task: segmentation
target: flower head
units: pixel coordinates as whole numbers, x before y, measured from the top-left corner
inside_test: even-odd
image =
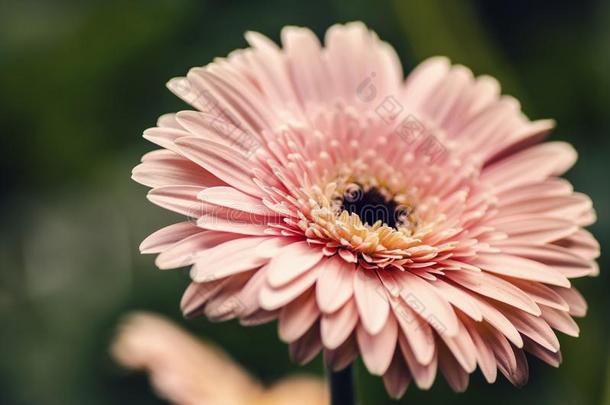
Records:
[[[237,318],[247,326],[278,319],[280,338],[290,344],[291,355],[299,362],[307,362],[323,351],[327,365],[339,370],[361,355],[370,373],[382,375],[390,395],[401,397],[412,378],[420,388],[429,388],[439,368],[453,389],[463,391],[477,365],[489,383],[494,381],[498,370],[517,386],[526,382],[528,373],[525,351],[555,366],[560,363],[559,343],[553,329],[575,336],[579,330],[571,317],[585,314],[586,304],[568,279],[597,274],[598,242],[583,228],[596,220],[590,199],[559,177],[576,162],[576,152],[566,142],[541,142],[554,125],[551,120],[529,121],[514,98],[501,95],[497,81],[487,76],[475,78],[470,70],[440,57],[427,59],[403,81],[401,65],[393,49],[360,23],[331,26],[322,45],[310,30],[290,26],[282,30],[282,48],[258,33],[246,33],[250,48],[239,50],[169,82],[168,87],[197,110],[165,115],[143,136],[163,148],[146,155],[132,174],[135,180],[152,188],[148,197],[153,203],[187,216],[189,220],[158,230],[141,244],[142,253],[159,253],[156,263],[161,269],[192,265],[191,282],[181,302],[186,316],[204,315],[215,321]]]

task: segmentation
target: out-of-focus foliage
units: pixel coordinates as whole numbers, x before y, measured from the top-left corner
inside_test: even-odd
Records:
[[[132,308],[164,313],[192,331],[215,341],[266,383],[299,369],[289,362],[286,346],[278,341],[274,325],[246,329],[234,323],[216,324],[182,320],[177,304],[188,279],[186,271],[157,271],[150,256],[141,257],[136,248],[145,235],[175,218],[145,201],[145,189],[129,180],[130,171],[143,153],[154,148],[139,136],[161,113],[188,108],[164,88],[165,81],[245,45],[242,34],[246,29],[258,30],[277,40],[282,25],[307,25],[320,34],[332,23],[361,19],[397,48],[407,71],[427,56],[443,53],[477,72],[498,76],[506,92],[519,98],[531,118],[556,118],[559,126],[552,137],[572,142],[580,153],[580,161],[568,175],[576,189],[592,196],[600,219],[592,229],[604,247],[610,239],[610,190],[608,183],[610,140],[610,3],[602,1],[526,2],[364,0],[236,2],[168,0],[102,1],[0,1],[0,6],[0,185],[3,192],[0,205],[0,404],[159,404],[144,377],[122,371],[109,359],[108,344],[119,316]],[[557,370],[532,359],[530,384],[518,391],[503,380],[489,387],[476,372],[466,394],[454,395],[441,380],[427,393],[410,386],[405,403],[588,404],[610,404],[608,258],[601,256],[601,277],[575,281],[590,303],[589,315],[580,321],[581,338],[560,337],[565,363]],[[379,379],[370,376],[360,368],[358,374],[359,395],[365,404],[389,402]],[[308,372],[323,373],[320,358],[305,368]]]

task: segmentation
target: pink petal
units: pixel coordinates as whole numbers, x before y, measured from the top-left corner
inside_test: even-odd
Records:
[[[313,291],[305,293],[281,309],[279,319],[278,327],[279,337],[285,342],[290,343],[303,336],[320,316],[320,312],[317,307]]]
[[[584,317],[587,312],[587,304],[585,300],[579,292],[574,288],[570,288],[552,287],[552,289],[560,295],[567,303],[569,307],[569,311],[570,315],[578,317]]]
[[[482,337],[477,327],[477,324],[465,318],[463,321],[464,325],[469,333],[475,348],[476,358],[482,373],[489,384],[495,382],[497,375],[497,364],[493,350]]]
[[[258,138],[255,133],[251,128],[242,128],[248,125],[245,121],[241,120],[237,122],[230,116],[220,116],[212,111],[199,112],[195,111],[180,111],[176,117],[178,122],[186,129],[192,134],[202,139],[229,147],[245,155],[246,159],[248,151],[245,144],[248,137],[254,138],[251,142],[253,146],[258,144]],[[210,75],[202,69],[195,69],[195,75],[199,73]]]
[[[174,142],[178,139],[185,136],[189,136],[189,133],[183,129],[180,125],[176,123],[177,128],[161,127],[156,127],[150,128],[144,131],[143,137],[149,141],[173,152],[179,151]]]
[[[352,363],[358,356],[358,347],[353,333],[352,335],[336,349],[324,349],[324,362],[327,367],[336,372],[344,369]]]
[[[443,344],[439,344],[439,363],[440,369],[450,387],[456,392],[463,392],[467,389],[469,381],[469,375],[456,360],[448,349]]]
[[[206,203],[212,204],[256,215],[266,216],[272,219],[276,217],[276,214],[265,206],[260,199],[248,195],[234,188],[230,187],[219,186],[217,187],[212,187],[202,190],[197,196],[198,199]]]
[[[191,282],[183,294],[180,305],[184,316],[189,318],[195,316],[198,312],[202,312],[204,306],[210,298],[217,294],[229,280],[225,279],[223,280],[219,280],[202,283]]]
[[[429,389],[432,385],[435,379],[437,370],[437,357],[434,351],[432,359],[427,365],[422,365],[416,358],[410,344],[402,334],[399,339],[400,348],[409,369],[418,387],[423,390]]]
[[[525,127],[513,133],[508,137],[502,140],[489,151],[489,156],[487,163],[495,162],[517,153],[538,143],[545,139],[555,126],[555,120],[539,120],[526,123]]]
[[[559,272],[552,268],[535,261],[515,256],[500,254],[491,254],[487,255],[479,255],[472,263],[484,270],[498,274],[533,281],[564,287],[569,287],[570,283],[568,279]]]
[[[430,325],[436,329],[439,333],[454,337],[458,332],[458,320],[451,306],[445,298],[440,296],[432,284],[408,272],[395,275],[395,277],[402,287],[400,294],[408,305],[416,312],[429,321]]]
[[[497,162],[485,169],[481,178],[483,181],[491,183],[496,187],[498,191],[506,190],[520,185],[543,180],[552,175],[561,175],[574,164],[576,157],[576,153],[572,147],[568,144],[563,142],[547,142],[527,149]]]
[[[389,394],[393,399],[397,399],[403,396],[407,389],[411,379],[408,369],[399,353],[396,353],[393,357],[391,365],[383,376],[384,385]]]
[[[195,234],[203,232],[201,228],[197,227],[193,222],[181,222],[179,223],[173,224],[160,229],[147,237],[139,246],[140,252],[144,254],[151,254],[160,253],[180,241]]]
[[[561,351],[557,351],[556,353],[549,351],[529,338],[525,337],[524,342],[524,350],[533,355],[537,357],[548,364],[554,367],[559,367],[562,361]]]
[[[158,187],[150,190],[147,196],[148,199],[155,204],[161,207],[189,217],[198,217],[204,204],[203,202],[197,199],[197,196],[203,188],[198,186],[188,186],[173,185],[169,186]]]
[[[197,226],[200,228],[222,232],[233,233],[244,235],[262,236],[266,235],[265,230],[269,227],[266,225],[256,224],[249,222],[237,220],[221,216],[209,215],[204,215],[197,220]]]
[[[335,349],[345,342],[352,332],[359,320],[357,308],[354,300],[350,299],[338,310],[331,314],[323,313],[321,320],[321,338],[324,345],[327,349]]]
[[[504,191],[498,194],[498,207],[504,207],[527,202],[533,198],[546,198],[568,196],[574,192],[572,185],[566,180],[559,178],[550,178],[544,181],[530,184],[515,189]]]
[[[532,245],[506,245],[502,246],[502,251],[508,254],[524,257],[543,263],[559,271],[565,276],[569,278],[576,277],[580,277],[591,274],[593,271],[594,262],[583,258],[573,253],[567,248],[549,244],[540,246]]]
[[[501,301],[535,315],[540,315],[540,310],[534,301],[526,294],[508,282],[504,280],[487,273],[470,273],[462,271],[453,271],[446,274],[452,280],[465,287],[482,295]]]
[[[190,275],[194,281],[202,281],[218,279],[260,267],[265,264],[269,260],[255,256],[254,251],[259,244],[267,238],[258,237],[243,237],[225,242],[202,252],[197,257],[194,265],[191,270]]]
[[[409,107],[418,103],[422,103],[435,89],[437,84],[442,81],[449,70],[450,66],[449,60],[445,57],[433,57],[427,59],[417,66],[409,75],[406,81],[404,90],[405,94],[408,99]]]
[[[517,287],[530,296],[537,304],[541,304],[564,311],[566,311],[570,308],[563,298],[552,289],[540,283],[525,281],[516,279],[512,279],[511,282]],[[542,311],[542,306],[539,306]]]
[[[372,335],[368,333],[361,323],[356,328],[356,335],[363,361],[370,373],[377,375],[383,375],[390,365],[396,347],[398,335],[398,328],[396,320],[393,316],[389,316],[387,321],[381,331],[377,335]]]
[[[553,331],[544,319],[517,310],[511,311],[509,310],[505,312],[506,316],[517,329],[521,333],[530,338],[544,347],[548,350],[555,352],[559,350],[559,342]]]
[[[479,321],[483,319],[483,317],[476,300],[473,299],[469,293],[462,289],[441,279],[438,279],[431,284],[440,292],[440,294],[444,297],[454,306],[462,311],[473,319]]]
[[[267,274],[266,275],[268,265],[265,265],[257,270],[244,286],[238,294],[237,298],[242,304],[242,310],[239,314],[240,317],[246,317],[253,314],[255,312],[260,309],[259,296],[261,291],[266,284]]]
[[[236,239],[238,235],[224,233],[211,231],[203,231],[188,237],[173,245],[164,251],[156,258],[155,263],[160,269],[168,269],[180,267],[193,264],[197,258],[201,253],[222,243]]]
[[[523,347],[523,341],[519,332],[511,322],[497,309],[486,300],[482,298],[478,299],[480,308],[484,319],[498,331],[508,338],[516,347]]]
[[[277,309],[292,301],[315,283],[319,275],[318,267],[314,267],[286,285],[276,288],[269,285],[268,278],[269,269],[267,269],[267,282],[260,292],[259,300],[262,308],[269,310]]]
[[[337,256],[325,260],[320,272],[320,276],[316,285],[316,298],[321,311],[327,313],[331,313],[339,309],[345,303],[349,300],[353,293],[353,279],[356,269],[354,265],[346,262]]]
[[[494,242],[494,245],[502,247],[505,244],[513,244],[518,243],[530,245],[542,245],[562,239],[571,236],[577,231],[578,227],[571,222],[564,219],[526,215],[525,216],[497,219],[490,221],[497,229],[506,233],[511,237],[503,241]]]
[[[261,309],[259,309],[254,312],[243,317],[239,321],[240,325],[245,326],[256,326],[264,324],[275,320],[278,316],[278,311],[268,311]]]
[[[511,369],[506,369],[502,363],[498,362],[499,369],[502,373],[511,383],[517,387],[523,387],[527,383],[529,375],[529,369],[528,365],[527,360],[524,353],[522,349],[517,349],[513,347],[514,356],[516,360],[516,366]]]
[[[309,30],[304,28],[292,27],[285,27],[281,33],[282,40],[289,64],[291,75],[294,79],[297,92],[302,100],[323,100],[325,95],[330,91],[324,85],[328,73],[321,57],[321,50],[320,43],[316,35]]]
[[[282,248],[278,255],[272,258],[270,262],[268,282],[273,287],[280,287],[290,282],[316,265],[322,259],[323,255],[322,249],[316,246],[312,246],[305,241],[299,241]]]
[[[284,247],[298,241],[298,238],[284,237],[274,237],[262,243],[258,246],[256,250],[256,254],[261,257],[272,258],[278,254]]]
[[[285,68],[285,61],[281,52],[275,43],[263,35],[252,31],[247,31],[245,37],[248,42],[257,52],[251,54],[251,68],[255,70],[257,77],[261,82],[262,87],[268,92],[272,99],[286,104],[295,103],[296,99],[291,83]]]
[[[261,190],[256,186],[252,180],[252,175],[248,166],[248,162],[245,158],[228,147],[196,137],[184,137],[175,141],[179,152],[211,173],[228,184],[244,192],[254,196],[261,196]]]
[[[576,221],[585,213],[589,212],[592,208],[592,202],[588,197],[582,194],[575,193],[567,196],[562,196],[544,197],[535,195],[524,201],[505,206],[500,209],[498,215],[502,217],[507,217],[514,215],[534,214],[560,218]]]
[[[428,323],[421,319],[405,302],[392,299],[392,309],[400,327],[410,346],[415,357],[420,364],[425,365],[429,364],[433,359],[435,352],[435,345],[434,335]]]
[[[475,370],[477,361],[476,354],[476,348],[467,330],[460,321],[459,326],[458,333],[454,336],[439,334],[446,346],[453,355],[460,365],[466,372],[470,373]]]
[[[472,73],[468,68],[458,65],[452,67],[447,75],[431,95],[427,101],[426,106],[430,111],[431,115],[435,116],[436,120],[443,126],[456,121],[454,114],[459,114],[459,110],[463,108],[464,93],[471,87],[474,81]]]
[[[492,349],[498,369],[511,370],[517,368],[517,361],[513,349],[513,347],[508,341],[500,332],[490,325],[485,323],[477,325],[480,336],[486,343],[488,347]]]
[[[569,248],[571,253],[576,254],[588,260],[593,260],[600,256],[600,245],[591,234],[591,233],[584,229],[578,229],[577,231],[565,237],[561,240],[556,240],[554,244],[565,248]]]
[[[372,335],[378,334],[383,328],[389,315],[390,309],[384,286],[381,283],[375,271],[358,268],[354,276],[354,294],[362,325],[367,332]]]
[[[164,149],[148,153],[142,158],[143,162],[132,170],[132,179],[141,184],[151,187],[159,187],[173,185],[180,185],[204,187],[223,185],[224,183],[213,175],[187,159],[173,152]]]
[[[569,313],[549,307],[541,306],[542,312],[542,318],[553,328],[566,334],[570,336],[577,337],[579,336],[579,328],[575,321],[570,317]]]
[[[299,364],[303,365],[311,361],[319,353],[322,348],[322,345],[319,334],[319,323],[315,323],[306,334],[296,341],[290,344],[289,349],[290,357]]]
[[[235,276],[228,277],[226,282],[221,289],[209,299],[204,308],[204,315],[210,320],[214,322],[226,321],[234,318],[243,310],[243,304],[238,297],[239,292],[251,276],[252,274],[242,273]]]

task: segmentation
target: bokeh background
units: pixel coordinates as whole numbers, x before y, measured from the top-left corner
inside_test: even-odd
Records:
[[[321,359],[302,369],[290,363],[286,346],[278,341],[274,325],[243,329],[234,322],[222,324],[182,320],[177,303],[188,281],[186,271],[157,271],[150,256],[140,256],[136,247],[147,234],[177,218],[145,201],[146,189],[130,181],[130,172],[142,154],[154,148],[139,135],[162,113],[188,108],[164,87],[166,80],[245,45],[242,35],[245,30],[258,30],[277,40],[283,24],[306,25],[320,35],[333,23],[361,19],[397,48],[406,72],[429,55],[443,54],[472,68],[475,73],[499,77],[505,93],[517,96],[530,118],[556,118],[559,124],[552,138],[572,142],[580,153],[580,160],[567,176],[579,190],[592,196],[600,218],[592,230],[604,247],[610,240],[610,1],[499,2],[475,1],[318,1],[188,1],[182,0],[0,1],[0,404],[163,404],[155,397],[145,376],[124,371],[112,362],[107,349],[121,315],[132,309],[143,309],[165,314],[193,332],[219,343],[254,374],[269,383],[296,371],[322,374]],[[601,276],[575,281],[590,303],[589,315],[580,321],[581,338],[560,337],[565,363],[557,370],[532,359],[530,383],[523,389],[515,389],[503,379],[489,387],[477,371],[466,394],[454,395],[440,377],[428,393],[411,386],[402,402],[414,404],[610,404],[608,256],[600,257]],[[358,392],[363,405],[389,402],[380,380],[358,368]]]

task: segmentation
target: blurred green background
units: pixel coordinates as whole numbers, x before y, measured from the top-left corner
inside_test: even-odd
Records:
[[[600,218],[592,230],[604,247],[610,239],[610,136],[610,1],[501,2],[469,1],[269,1],[265,2],[241,1],[12,1],[0,0],[0,131],[2,135],[0,167],[0,404],[149,404],[164,403],[155,397],[144,375],[125,372],[111,361],[107,348],[119,317],[132,308],[164,313],[196,333],[219,343],[258,377],[269,383],[300,368],[288,362],[287,347],[276,338],[275,325],[244,329],[233,322],[222,324],[182,320],[177,303],[188,280],[186,271],[157,271],[150,256],[140,256],[136,247],[145,236],[162,225],[174,222],[177,218],[145,201],[146,189],[130,181],[130,171],[143,153],[155,148],[139,136],[160,114],[188,108],[164,88],[165,81],[245,45],[242,35],[245,30],[258,30],[277,40],[283,24],[307,25],[320,35],[333,23],[361,19],[396,47],[407,72],[427,56],[443,54],[474,69],[474,73],[498,76],[506,93],[517,96],[530,118],[556,118],[559,124],[552,138],[570,141],[580,153],[580,160],[568,175],[576,189],[592,196]],[[466,394],[454,395],[440,377],[428,393],[411,386],[402,403],[457,404],[475,403],[514,404],[610,404],[608,258],[602,255],[600,278],[575,281],[590,303],[589,315],[580,321],[581,338],[560,337],[565,363],[557,370],[532,359],[530,383],[519,391],[502,379],[496,385],[487,385],[477,371]],[[389,403],[380,380],[358,368],[359,396],[363,405]],[[304,370],[322,374],[319,358]]]

